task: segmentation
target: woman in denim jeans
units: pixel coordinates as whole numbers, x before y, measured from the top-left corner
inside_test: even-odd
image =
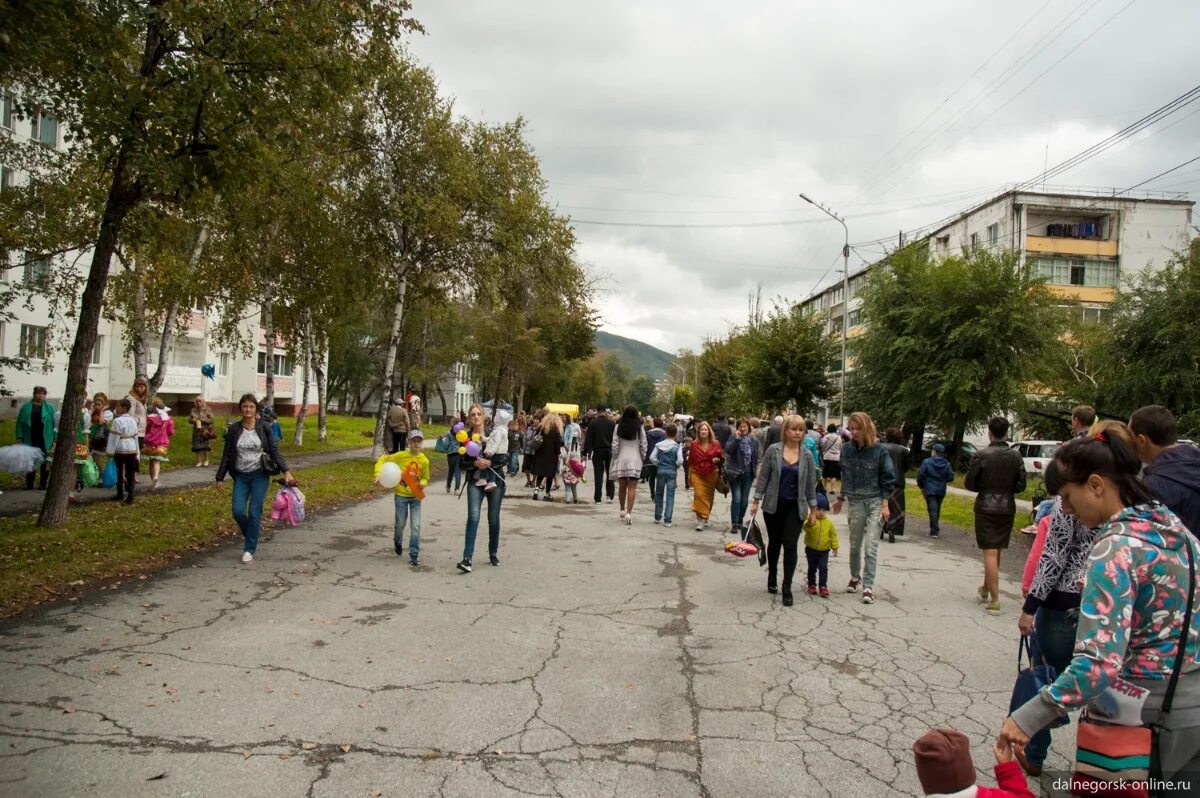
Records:
[[[851,578],[845,591],[855,593],[862,586],[862,604],[874,604],[873,588],[876,574],[878,544],[883,523],[889,518],[889,512],[885,500],[891,493],[897,482],[891,457],[879,442],[876,427],[870,416],[862,412],[851,413],[847,427],[852,438],[842,446],[840,458],[842,488],[832,509],[835,514],[840,512],[844,502],[848,500],[848,521],[850,540],[850,558]]]
[[[728,439],[725,448],[727,456],[726,465],[726,473],[731,495],[731,533],[744,535],[745,529],[744,519],[750,503],[750,493],[760,460],[759,444],[752,435],[750,423],[747,418],[742,418],[737,421],[735,434]]]
[[[472,572],[472,560],[483,501],[487,501],[488,545],[489,561],[492,566],[499,566],[498,551],[500,531],[500,510],[506,490],[506,481],[497,478],[494,490],[488,491],[469,480],[466,486],[468,505],[463,559],[456,566],[461,572],[468,573]],[[484,440],[481,454],[475,461],[475,468],[482,470],[492,468],[499,470],[507,464],[508,448],[508,437],[506,428],[499,425],[488,434],[486,430],[486,415],[482,406],[477,403],[471,406],[467,414],[467,435],[479,434]]]

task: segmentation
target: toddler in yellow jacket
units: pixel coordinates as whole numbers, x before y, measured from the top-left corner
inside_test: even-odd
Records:
[[[410,562],[414,566],[419,565],[420,530],[421,524],[421,502],[424,497],[423,488],[428,485],[430,477],[430,465],[427,457],[422,453],[423,435],[419,429],[412,429],[407,436],[408,448],[379,458],[374,465],[375,482],[377,486],[382,467],[387,462],[395,463],[401,470],[403,477],[394,490],[395,515],[393,540],[395,552],[399,556],[403,554],[403,532],[406,522],[410,526],[409,547]],[[409,484],[410,480],[418,487],[417,492]]]
[[[828,563],[830,552],[837,556],[839,544],[833,521],[826,515],[829,508],[827,496],[821,492],[816,495],[817,504],[803,528],[805,536],[805,552],[808,568],[808,594],[813,595],[819,593],[822,598],[829,598],[829,591],[827,586],[828,574]]]

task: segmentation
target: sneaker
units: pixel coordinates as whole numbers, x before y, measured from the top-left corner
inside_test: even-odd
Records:
[[[668,528],[672,527],[672,523],[668,521],[663,523],[664,527]]]
[[[128,496],[124,501],[124,503],[128,505],[132,505],[134,502],[134,497],[132,496]]]
[[[977,591],[978,600],[982,603],[987,603],[990,598],[990,594],[986,586],[981,586]]]
[[[701,522],[697,522],[695,526],[695,531],[700,531],[703,529],[703,525]]]
[[[830,598],[830,592],[827,587],[820,587],[819,590],[819,594],[821,598]]]
[[[498,484],[495,483],[485,483],[484,490],[486,492],[491,492],[495,490]]]
[[[242,564],[248,564],[253,562],[253,554],[248,551],[244,551],[241,560]]]
[[[708,528],[710,524],[709,519],[704,519],[703,524],[704,528]]]
[[[995,601],[991,601],[986,604],[985,608],[988,613],[997,617],[1000,613],[1000,604],[999,599]]]
[[[151,480],[150,489],[152,490],[156,490],[158,486],[159,482],[157,478]]]
[[[931,531],[929,534],[929,537],[934,538],[938,538],[940,537],[939,532],[935,531]]]
[[[489,558],[490,566],[499,566],[500,562],[497,556],[491,555]]]
[[[655,518],[654,520],[654,524],[658,524],[662,523],[660,518]]]
[[[402,556],[403,552],[403,550],[402,546],[397,545],[393,547],[397,556]]]
[[[465,559],[457,563],[456,567],[461,571],[465,573],[472,573],[472,566],[469,560]]]
[[[541,493],[539,488],[534,490],[533,499],[535,501],[539,501],[541,497]]]
[[[862,600],[862,604],[874,604],[873,590],[869,588],[863,589]]]
[[[783,606],[788,607],[793,606],[794,601],[792,593],[788,591],[783,591],[781,602]]]
[[[420,562],[418,558],[411,558],[410,561],[410,565],[414,567],[420,566]]]
[[[817,586],[809,584],[807,589],[808,595],[816,595],[818,591]]]
[[[846,593],[854,593],[858,590],[861,580],[860,578],[852,578],[849,582],[846,588]]]

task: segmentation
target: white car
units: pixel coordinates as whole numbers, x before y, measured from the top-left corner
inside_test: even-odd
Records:
[[[1040,476],[1044,474],[1045,468],[1053,458],[1057,448],[1061,445],[1061,441],[1031,440],[1017,442],[1011,445],[1021,454],[1027,474]]]

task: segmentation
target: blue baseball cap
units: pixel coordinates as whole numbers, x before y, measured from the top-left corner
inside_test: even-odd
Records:
[[[940,454],[945,454],[945,446],[940,443],[936,443],[932,445],[932,450]]]
[[[816,508],[826,511],[829,510],[829,504],[827,495],[823,493],[816,493]]]

